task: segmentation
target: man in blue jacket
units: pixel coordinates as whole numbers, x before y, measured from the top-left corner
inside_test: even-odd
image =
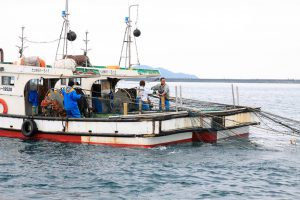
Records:
[[[81,95],[76,93],[76,92],[73,88],[74,82],[69,80],[68,87],[62,89],[62,93],[64,97],[64,109],[66,110],[67,116],[67,117],[76,118],[81,118],[81,116],[80,112],[78,108],[77,99],[78,101],[81,97]]]

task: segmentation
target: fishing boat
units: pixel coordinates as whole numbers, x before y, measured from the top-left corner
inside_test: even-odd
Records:
[[[67,51],[67,40],[72,41],[76,35],[68,29],[68,11],[67,5],[63,15],[65,21],[63,58],[55,61],[53,65],[47,65],[38,57],[27,59],[22,56],[18,62],[4,62],[4,51],[0,49],[1,58],[0,67],[0,136],[4,137],[37,140],[106,145],[124,147],[142,147],[146,148],[181,143],[206,142],[212,143],[229,138],[244,138],[249,136],[249,126],[258,124],[255,113],[252,108],[241,106],[199,101],[176,96],[170,99],[170,109],[166,110],[163,105],[159,106],[159,98],[153,94],[151,109],[146,111],[142,110],[140,102],[136,103],[136,88],[118,88],[117,83],[121,80],[131,80],[160,77],[159,70],[135,68],[131,62],[130,46],[121,49],[130,52],[125,52],[125,56],[120,56],[120,65],[123,57],[126,60],[124,66],[100,66],[91,65],[87,56],[68,56]],[[63,108],[63,98],[60,93],[60,89],[67,86],[69,81],[77,82],[77,91],[82,93],[84,97],[83,101],[82,118],[67,118]],[[135,29],[132,36],[130,10],[134,5],[129,8],[129,15],[126,19],[126,29],[123,44],[129,45],[133,42],[132,38],[140,36],[140,31]],[[33,105],[31,98],[37,98],[37,105]]]

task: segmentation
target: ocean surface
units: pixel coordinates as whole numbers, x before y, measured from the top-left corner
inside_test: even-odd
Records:
[[[43,141],[23,141],[18,139],[0,138],[0,199],[8,200],[15,199],[144,199],[263,199],[300,199],[300,138],[282,133],[275,133],[256,128],[252,128],[249,140],[229,140],[214,144],[188,144],[159,147],[151,149],[117,148],[102,146],[58,143]],[[300,84],[248,84],[244,83],[233,85],[238,87],[240,105],[259,107],[266,111],[294,119],[300,120]],[[173,95],[175,85],[182,86],[183,97],[232,104],[231,84],[225,83],[169,83]],[[291,139],[296,139],[296,145],[290,143]],[[123,83],[122,84],[133,86],[137,83]],[[147,83],[149,87],[155,83]]]

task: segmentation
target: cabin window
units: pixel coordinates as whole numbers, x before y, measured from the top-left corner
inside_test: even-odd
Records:
[[[43,79],[31,79],[30,81],[30,85],[43,85]]]
[[[14,76],[2,76],[1,79],[1,84],[4,85],[14,86],[14,82],[15,84],[14,80]]]
[[[72,78],[70,79],[69,80],[69,81],[73,81],[75,84],[76,85],[77,85],[81,86],[81,78]]]
[[[61,85],[66,85],[66,79],[61,79]]]

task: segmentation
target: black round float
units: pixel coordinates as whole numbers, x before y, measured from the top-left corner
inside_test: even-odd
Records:
[[[70,30],[67,34],[67,38],[69,41],[73,41],[76,40],[77,36],[75,32]]]
[[[135,29],[133,32],[133,34],[135,37],[139,37],[141,35],[141,31],[139,29]]]

